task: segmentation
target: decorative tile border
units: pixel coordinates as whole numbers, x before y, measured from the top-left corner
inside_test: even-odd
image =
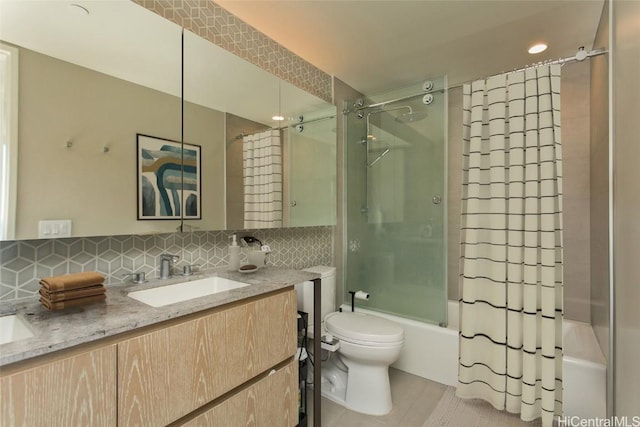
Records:
[[[196,265],[202,268],[222,267],[228,264],[228,248],[230,236],[235,233],[239,236],[252,235],[271,247],[272,251],[267,257],[268,265],[297,269],[318,265],[331,265],[333,249],[333,227],[307,227],[261,230],[198,232],[135,236],[116,236],[24,241],[0,241],[0,301],[4,302],[37,295],[39,278],[82,271],[97,271],[106,276],[106,286],[123,282],[122,275],[134,271],[146,271],[149,277],[156,277],[159,266],[159,258],[161,253],[170,253],[180,256],[177,268],[187,264]],[[246,263],[246,255],[242,252],[241,261]]]
[[[332,102],[332,79],[330,75],[324,72],[284,47],[210,0],[132,0],[138,4],[200,36],[286,81],[328,102]]]

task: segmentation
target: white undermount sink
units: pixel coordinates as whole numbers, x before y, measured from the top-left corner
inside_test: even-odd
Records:
[[[0,317],[0,345],[17,341],[24,339],[33,337],[34,335],[26,321],[16,315],[8,315]]]
[[[207,278],[152,288],[129,293],[128,296],[153,307],[159,307],[185,301],[192,299],[223,292],[248,286],[249,284],[215,276]]]

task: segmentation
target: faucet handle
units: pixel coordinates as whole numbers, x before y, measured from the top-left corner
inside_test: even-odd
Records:
[[[142,271],[143,272],[138,272],[126,273],[121,276],[124,278],[131,276],[131,281],[132,283],[141,284],[146,282],[146,272]]]
[[[187,264],[182,267],[182,273],[180,273],[184,276],[189,276],[193,274],[194,272],[193,268],[198,268],[201,266],[199,265],[191,265]]]
[[[167,253],[165,253],[160,255],[161,260],[167,260],[171,262],[176,262],[181,258],[177,255],[169,254]]]

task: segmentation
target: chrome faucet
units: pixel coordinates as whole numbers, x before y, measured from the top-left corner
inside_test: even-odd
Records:
[[[171,268],[173,263],[179,261],[179,256],[175,255],[167,254],[160,254],[160,272],[159,279],[167,279],[171,277]]]

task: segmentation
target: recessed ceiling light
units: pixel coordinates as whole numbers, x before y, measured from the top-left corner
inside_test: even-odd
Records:
[[[546,50],[548,46],[547,45],[543,43],[539,43],[532,46],[528,49],[528,53],[533,54],[537,54],[542,52]]]
[[[277,121],[283,121],[284,119],[284,117],[279,115],[276,115],[272,117],[272,120]]]
[[[89,10],[85,7],[79,4],[75,3],[70,3],[69,6],[70,10],[74,13],[79,16],[85,16],[90,14]]]

